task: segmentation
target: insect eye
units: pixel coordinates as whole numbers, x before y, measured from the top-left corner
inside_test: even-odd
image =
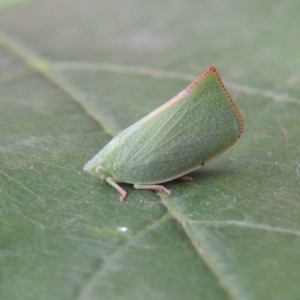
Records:
[[[95,169],[95,170],[97,173],[101,173],[102,171],[102,167],[101,166],[97,166]]]

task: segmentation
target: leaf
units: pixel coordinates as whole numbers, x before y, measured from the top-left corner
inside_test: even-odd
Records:
[[[299,299],[300,198],[299,81],[298,51],[299,3],[293,0],[276,3],[269,1],[240,2],[228,1],[201,2],[192,0],[183,2],[165,1],[52,1],[41,0],[19,3],[6,1],[0,4],[0,106],[0,167],[0,299],[264,299]],[[246,130],[241,140],[233,148],[194,174],[194,182],[173,181],[165,185],[174,192],[171,196],[133,189],[130,185],[123,185],[128,192],[126,203],[119,203],[117,192],[108,185],[82,171],[83,165],[118,132],[174,96],[209,65],[215,65],[233,96],[238,90],[244,94],[247,110],[239,93],[234,99],[245,118]],[[283,126],[288,133],[289,145],[280,129],[263,135],[262,130]]]

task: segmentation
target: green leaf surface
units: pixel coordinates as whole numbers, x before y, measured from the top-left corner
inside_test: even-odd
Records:
[[[0,295],[0,299],[63,299],[156,299],[300,299],[300,135],[299,1],[221,1],[157,1],[42,0],[38,1],[0,1]],[[105,145],[114,135],[171,98],[185,87],[210,64],[216,66],[232,95],[240,91],[234,99],[245,118],[246,130],[241,139],[233,148],[194,174],[194,182],[173,181],[165,185],[174,193],[170,196],[149,191],[136,190],[130,185],[122,185],[128,192],[127,202],[120,203],[118,193],[109,185],[82,171],[83,165]],[[263,130],[283,126],[288,134],[289,145],[280,129],[264,134]]]

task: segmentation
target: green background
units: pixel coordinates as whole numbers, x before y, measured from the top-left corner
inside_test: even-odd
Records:
[[[0,299],[129,299],[300,299],[300,68],[300,2],[295,0],[277,1],[202,1],[72,0],[8,1],[0,0],[0,295]],[[223,155],[194,174],[194,182],[175,181],[165,185],[174,192],[171,196],[133,189],[131,185],[122,185],[128,192],[127,202],[120,203],[118,193],[110,186],[82,171],[82,166],[117,133],[172,97],[184,88],[209,65],[217,67],[225,83],[235,100],[246,122],[246,130],[240,141]],[[288,134],[289,146],[282,131],[261,132],[277,126],[283,126]]]

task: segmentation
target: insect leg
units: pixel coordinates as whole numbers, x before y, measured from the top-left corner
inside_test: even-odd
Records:
[[[114,178],[110,177],[108,177],[107,176],[106,181],[120,193],[120,201],[124,201],[125,198],[127,194],[128,193],[115,182]]]
[[[184,181],[193,181],[193,177],[186,175],[184,175],[179,178],[180,179]]]
[[[165,187],[160,185],[144,184],[134,184],[134,188],[139,189],[148,189],[158,191],[163,191],[169,195],[171,195],[171,191],[166,188]]]

